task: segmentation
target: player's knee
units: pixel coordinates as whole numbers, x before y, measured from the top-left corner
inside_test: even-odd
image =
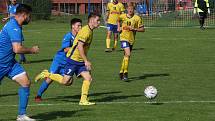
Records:
[[[130,53],[125,53],[125,55],[124,56],[128,58],[130,57]]]
[[[92,77],[90,76],[86,77],[85,76],[85,80],[87,80],[91,82],[92,81]]]
[[[23,87],[30,87],[31,83],[31,81],[29,80],[25,80],[27,81],[23,81],[22,83],[19,84]]]

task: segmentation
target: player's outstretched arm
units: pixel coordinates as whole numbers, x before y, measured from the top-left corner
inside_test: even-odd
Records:
[[[35,54],[39,53],[39,47],[38,46],[34,46],[31,48],[27,48],[21,45],[21,43],[15,42],[12,43],[13,49],[13,51],[17,54]]]

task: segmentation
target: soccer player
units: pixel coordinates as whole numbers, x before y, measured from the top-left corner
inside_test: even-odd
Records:
[[[18,112],[17,121],[35,121],[34,119],[30,118],[26,115],[26,110],[28,102],[30,83],[30,81],[27,74],[24,69],[20,64],[16,62],[15,58],[15,54],[21,54],[19,53],[28,54],[35,54],[39,52],[39,50],[38,46],[33,46],[32,48],[28,48],[24,47],[21,43],[22,42],[24,38],[22,32],[22,26],[28,24],[30,20],[31,11],[32,11],[31,7],[27,5],[21,4],[17,7],[17,9],[14,17],[9,20],[2,29],[0,33],[0,62],[0,81],[5,77],[7,77],[13,80],[19,84],[20,86],[18,93],[19,95],[19,101]]]
[[[209,4],[208,0],[196,0],[195,3],[194,10],[194,14],[198,13],[199,17],[200,29],[204,30],[205,28],[204,27],[205,19],[207,18],[207,14],[210,14]]]
[[[2,19],[3,22],[5,22],[11,18],[15,16],[16,10],[19,5],[16,0],[10,0],[11,3],[8,7],[8,17]],[[20,61],[18,62],[22,63],[26,63],[26,61],[27,63],[26,58],[24,54],[19,54],[20,56]]]
[[[122,61],[122,64],[120,72],[120,79],[123,80],[127,80],[128,78],[128,69],[129,61],[133,45],[135,41],[135,38],[136,32],[143,32],[145,31],[143,23],[141,17],[138,17],[140,16],[134,14],[134,5],[135,4],[132,3],[128,4],[127,12],[129,13],[120,15],[118,25],[118,31],[121,31],[120,38],[121,43],[121,47],[124,51],[124,57]]]
[[[71,85],[73,81],[73,75],[76,74],[76,76],[82,76],[84,80],[82,86],[81,98],[79,104],[80,105],[92,105],[96,104],[93,102],[89,102],[88,95],[89,89],[92,79],[90,72],[91,70],[91,63],[87,57],[87,54],[91,44],[93,37],[93,30],[99,27],[100,21],[100,15],[93,13],[91,13],[88,17],[88,25],[84,26],[78,33],[74,41],[72,46],[69,50],[66,56],[67,56],[67,63],[65,67],[64,77],[58,74],[54,74],[50,73],[46,70],[43,71],[43,72],[36,76],[35,81],[36,81],[43,78],[49,78],[61,84],[67,85]]]
[[[81,20],[77,18],[73,18],[70,23],[71,29],[71,31],[67,33],[64,37],[62,41],[62,45],[61,48],[56,54],[51,65],[49,72],[55,74],[59,74],[63,75],[64,73],[64,68],[66,64],[66,54],[72,45],[76,35],[77,35],[78,31],[80,30],[82,25],[82,21]],[[38,102],[42,101],[41,97],[42,95],[47,89],[51,83],[52,81],[51,79],[47,78],[47,79],[43,81],[39,89],[36,98],[35,96],[35,101]]]
[[[125,11],[124,6],[122,3],[118,2],[118,0],[113,0],[113,2],[108,3],[107,6],[107,29],[108,27],[107,32],[106,43],[106,47],[105,52],[111,52],[116,49],[117,45],[118,37],[117,25],[118,19],[121,13],[123,13]],[[114,45],[113,49],[111,47],[110,49],[111,36],[112,32],[114,35]]]

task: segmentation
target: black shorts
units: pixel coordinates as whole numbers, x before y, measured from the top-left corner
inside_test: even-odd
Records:
[[[199,17],[202,18],[207,18],[207,13],[205,12],[199,12]]]

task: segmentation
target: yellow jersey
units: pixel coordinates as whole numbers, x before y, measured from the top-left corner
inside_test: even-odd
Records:
[[[124,5],[121,3],[120,2],[116,4],[114,4],[111,2],[107,4],[107,10],[109,13],[108,19],[107,22],[109,24],[117,25],[118,19],[121,13],[125,11]]]
[[[132,46],[135,41],[135,38],[136,32],[132,31],[126,29],[126,27],[130,26],[134,28],[139,28],[144,26],[143,23],[142,18],[137,15],[135,15],[132,17],[131,18],[127,17],[127,14],[121,14],[119,18],[119,19],[122,23],[122,32],[120,34],[120,40],[123,41],[128,41]]]
[[[87,25],[85,26],[80,30],[75,38],[75,39],[72,46],[69,50],[66,56],[70,59],[78,62],[84,62],[83,58],[80,55],[79,51],[77,47],[79,41],[84,43],[84,51],[87,56],[87,53],[89,49],[90,45],[92,41],[93,36],[93,32],[89,26]]]

